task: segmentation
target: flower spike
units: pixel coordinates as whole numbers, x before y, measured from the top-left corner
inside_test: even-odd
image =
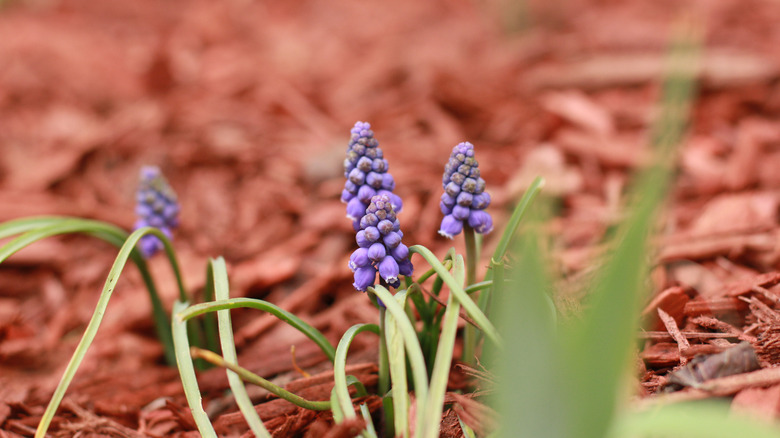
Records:
[[[483,210],[489,206],[491,199],[489,195],[485,190],[485,181],[481,178],[477,161],[474,156],[474,146],[468,142],[463,142],[454,147],[449,160],[445,167],[442,183],[444,191],[441,197],[440,208],[444,216],[438,233],[451,239],[462,231],[465,224],[474,229],[477,233],[486,234],[492,231],[493,226],[492,217]]]
[[[392,192],[396,186],[392,175],[388,173],[388,162],[383,157],[383,151],[379,147],[369,123],[358,121],[351,130],[351,136],[344,163],[344,175],[347,180],[341,196],[341,201],[347,204],[347,217],[353,221],[353,227],[357,230],[361,228],[359,220],[364,214],[372,198],[377,195],[385,195],[389,197],[396,214],[402,210],[402,200]]]
[[[373,197],[361,218],[357,222],[360,228],[355,237],[359,247],[350,257],[349,266],[354,273],[354,281],[353,285],[357,290],[364,291],[375,282],[377,272],[388,285],[395,287],[400,286],[399,275],[411,276],[413,271],[413,267],[409,258],[409,250],[401,241],[400,223],[397,218],[392,200],[387,194],[381,194]]]
[[[149,226],[160,229],[167,237],[172,238],[172,230],[178,226],[178,215],[180,208],[176,195],[162,174],[159,168],[155,166],[144,166],[140,171],[139,187],[136,195],[137,203],[135,212],[138,218],[133,230]],[[138,244],[142,255],[147,259],[163,248],[163,243],[154,235],[145,235],[140,239]]]

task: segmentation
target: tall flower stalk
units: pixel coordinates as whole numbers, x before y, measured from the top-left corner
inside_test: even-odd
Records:
[[[442,180],[444,192],[441,197],[440,206],[441,210],[444,215],[440,227],[439,234],[451,239],[463,230],[466,245],[467,267],[467,284],[476,284],[476,266],[479,256],[476,234],[486,234],[492,231],[493,227],[492,217],[484,210],[490,205],[491,199],[490,195],[485,191],[486,183],[481,177],[474,151],[474,146],[468,142],[462,142],[454,147],[445,168]],[[464,335],[464,344],[462,360],[467,363],[473,363],[477,335],[476,328],[467,324]]]

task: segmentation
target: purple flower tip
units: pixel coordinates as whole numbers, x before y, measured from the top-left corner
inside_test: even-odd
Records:
[[[137,203],[135,211],[138,218],[133,229],[152,226],[159,229],[168,237],[172,237],[172,230],[178,226],[178,215],[180,208],[175,194],[157,166],[143,166],[139,173],[139,185],[136,195]],[[156,236],[146,235],[139,240],[138,247],[144,257],[149,258],[163,248],[163,243]]]
[[[359,121],[353,126],[344,162],[344,175],[347,179],[341,195],[341,201],[347,203],[347,217],[354,221],[358,221],[364,213],[372,198],[378,194],[386,194],[391,197],[395,212],[400,212],[402,208],[401,198],[391,192],[395,189],[395,182],[392,176],[388,171],[389,167],[387,160],[383,158],[383,153],[376,139],[369,123]]]
[[[440,207],[444,217],[441,223],[439,234],[451,238],[460,233],[466,224],[482,235],[492,231],[492,219],[488,213],[483,210],[490,205],[490,195],[485,191],[485,181],[481,178],[474,152],[474,146],[468,142],[463,142],[454,147],[444,172],[442,182],[444,192],[441,198]]]
[[[474,228],[475,231],[481,234],[485,234],[492,231],[493,227],[492,217],[487,213],[481,210],[475,210],[471,212],[468,218],[468,223],[470,227]]]
[[[451,239],[462,231],[463,227],[463,222],[457,219],[451,214],[444,217],[441,224],[440,229],[438,233],[443,236]]]
[[[388,255],[382,259],[378,266],[378,270],[381,278],[389,283],[393,283],[398,280],[399,270],[398,263],[393,256]]]
[[[368,255],[368,250],[365,248],[359,248],[354,251],[350,258],[349,265],[350,269],[354,272],[359,268],[369,265],[370,261]]]
[[[377,271],[375,267],[371,265],[369,265],[357,269],[354,273],[354,281],[353,285],[355,289],[361,291],[365,291],[370,286],[374,284],[376,276]]]

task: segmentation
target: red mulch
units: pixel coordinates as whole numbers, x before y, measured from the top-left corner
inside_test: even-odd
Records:
[[[568,274],[586,273],[605,231],[620,218],[620,197],[632,172],[645,161],[649,128],[657,109],[659,80],[675,20],[695,16],[706,47],[690,133],[680,151],[676,186],[660,232],[653,279],[657,294],[644,311],[652,331],[643,334],[641,386],[648,395],[664,384],[667,373],[700,352],[715,353],[740,339],[752,342],[764,367],[780,364],[780,225],[780,80],[780,9],[772,2],[753,0],[687,1],[530,1],[523,10],[510,1],[427,1],[359,2],[338,0],[268,2],[191,0],[111,2],[76,0],[5,0],[0,7],[0,221],[38,214],[69,214],[109,221],[130,229],[137,172],[141,164],[159,164],[182,200],[182,225],[175,238],[186,283],[193,292],[203,286],[206,258],[224,255],[229,265],[232,295],[267,299],[313,323],[335,342],[351,324],[375,321],[377,314],[364,295],[354,292],[346,262],[355,240],[338,198],[343,184],[341,165],[350,127],[357,120],[371,121],[405,203],[401,218],[406,241],[444,252],[452,243],[438,237],[440,176],[450,149],[461,140],[473,142],[494,203],[491,209],[498,230],[503,228],[514,201],[536,174],[547,177],[546,192],[561,196],[563,209],[550,228],[557,233],[560,266]],[[0,265],[0,437],[31,436],[92,311],[116,249],[93,239],[75,236],[40,241]],[[128,268],[116,291],[96,340],[70,388],[50,431],[53,435],[197,436],[176,372],[163,365],[140,276]],[[295,345],[297,364],[311,374],[329,371],[323,355],[303,336],[267,316],[244,310],[233,312],[241,365],[282,384],[302,378],[292,365],[289,345]],[[327,415],[300,411],[253,388],[250,394],[276,436],[349,436],[359,424],[334,429]],[[227,383],[222,370],[200,374],[206,408],[222,435],[241,436],[247,429],[225,391]],[[780,415],[780,382],[731,386],[735,409],[750,409],[772,419]],[[168,267],[160,257],[151,264],[168,307],[177,294]],[[353,365],[372,363],[377,341],[368,335],[355,340]],[[458,435],[457,415],[466,403],[444,413],[446,434]],[[297,388],[313,397],[327,397],[329,388],[299,382]],[[487,255],[496,243],[496,232],[485,240]]]

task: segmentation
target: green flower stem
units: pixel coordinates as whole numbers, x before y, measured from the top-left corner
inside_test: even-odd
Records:
[[[161,238],[172,257],[172,263],[174,270],[178,272],[178,265],[170,247],[170,243],[162,232],[153,228],[146,227],[135,231],[130,235],[122,246],[113,264],[103,288],[93,315],[65,371],[43,415],[36,432],[36,438],[44,437],[51,421],[69,385],[96,335],[111,296],[119,279],[120,275],[137,243],[143,235],[152,234]],[[16,242],[33,232],[29,232],[10,242],[7,246]],[[5,246],[0,251],[5,250]]]
[[[203,316],[202,325],[206,348],[214,352],[219,352],[218,347],[217,322],[213,314],[207,314]],[[212,260],[208,263],[206,275],[206,282],[204,290],[203,302],[210,302],[214,300],[216,285],[214,275],[216,270],[220,270],[224,264],[224,260],[220,256],[217,260]],[[229,294],[225,294],[221,299],[229,299]],[[227,277],[223,280],[227,283]],[[219,316],[224,312],[218,312]],[[228,316],[229,320],[229,312],[226,312]]]
[[[321,332],[291,313],[282,309],[277,306],[262,300],[247,298],[233,298],[231,299],[214,301],[209,303],[203,303],[191,306],[176,315],[176,317],[185,321],[196,316],[215,311],[237,308],[252,308],[265,311],[275,316],[298,330],[308,337],[317,344],[329,360],[333,361],[335,357],[335,349]]]
[[[528,208],[541,191],[545,184],[545,180],[541,177],[536,177],[520,199],[507,224],[491,259],[491,263],[502,263],[514,235],[521,221],[527,212]],[[490,291],[487,291],[480,294],[478,301],[478,307],[482,312],[486,312],[489,307]],[[488,270],[485,277],[485,281],[492,279],[492,271]]]
[[[194,347],[190,347],[190,355],[194,358],[202,359],[217,366],[225,368],[237,374],[243,380],[261,387],[277,396],[286,400],[302,408],[311,410],[322,411],[331,409],[331,401],[309,401],[276,385],[265,379],[233,363],[227,362],[219,355],[211,351]]]
[[[386,417],[387,423],[393,425],[395,436],[402,436],[408,438],[409,434],[409,399],[407,377],[406,358],[403,339],[400,335],[397,323],[391,314],[385,313],[385,330],[383,334],[387,342],[389,353],[389,366],[392,379],[391,394],[392,410],[385,404],[385,408],[389,418],[392,412],[392,422]],[[415,284],[408,289],[399,291],[395,294],[395,298],[401,306],[405,308],[406,297],[413,292],[413,288],[417,288],[419,294],[419,285]]]
[[[479,254],[479,252],[476,241],[476,231],[470,226],[467,225],[463,228],[466,247],[466,283],[470,285],[476,283],[476,270]]]
[[[530,205],[540,192],[546,181],[541,177],[536,177],[529,187],[525,192],[512,214],[493,254],[492,259],[497,262],[503,260],[510,244],[513,236]],[[485,279],[488,279],[492,275],[488,272]]]
[[[486,280],[488,281],[479,282],[474,284],[471,284],[464,289],[465,292],[470,295],[477,291],[483,290],[492,287],[494,281],[490,280]]]
[[[353,375],[347,375],[346,380],[347,386],[354,386],[356,389],[356,397],[363,397],[368,396],[368,393],[365,387],[366,386]]]
[[[336,349],[334,361],[334,394],[344,418],[348,419],[357,418],[348,391],[346,371],[346,360],[349,347],[356,336],[362,332],[369,331],[378,335],[380,334],[380,328],[374,324],[358,324],[349,328],[342,337]]]
[[[494,326],[487,318],[484,314],[465,292],[452,275],[447,271],[443,265],[433,254],[430,250],[420,245],[415,245],[410,248],[410,252],[419,254],[436,270],[438,275],[450,289],[451,293],[455,294],[458,300],[471,318],[475,321],[496,346],[500,349],[503,344],[501,338]]]
[[[469,285],[476,283],[476,268],[479,256],[476,241],[476,231],[471,227],[467,225],[463,228],[466,247],[466,284]],[[476,360],[475,355],[478,338],[477,328],[470,324],[466,324],[464,331],[462,361],[468,365],[473,365]]]
[[[360,411],[366,425],[364,430],[362,431],[361,435],[366,438],[377,438],[378,436],[372,422],[371,414],[369,410],[367,405],[364,403],[360,405]]]
[[[158,338],[163,347],[167,365],[174,366],[176,363],[172,334],[170,328],[170,320],[165,310],[161,301],[154,282],[143,258],[139,254],[136,264],[145,284],[151,301],[153,317]]]
[[[388,350],[386,340],[384,336],[385,330],[385,316],[386,310],[384,307],[380,307],[379,312],[379,332],[380,336],[379,347],[378,382],[378,392],[380,396],[384,396],[388,391],[390,387],[390,382],[388,358]]]
[[[256,411],[238,374],[227,370],[227,375],[230,387],[238,406],[256,438],[270,438],[271,436],[263,424]],[[229,298],[229,287],[226,264],[224,258],[220,257],[209,262],[207,272],[208,283],[206,287],[212,289],[217,299],[223,300]],[[217,311],[219,336],[221,344],[221,350],[226,363],[238,363],[230,315],[228,310]]]
[[[425,422],[430,420],[427,416],[424,410],[428,396],[428,381],[425,363],[416,333],[412,324],[406,316],[404,309],[393,297],[391,293],[380,284],[375,287],[369,287],[368,292],[374,294],[385,303],[387,310],[395,320],[398,329],[403,339],[411,367],[417,398],[416,427],[416,431],[422,431],[425,426]]]
[[[440,422],[436,419],[440,419],[443,411],[444,399],[449,376],[457,330],[460,306],[455,294],[450,293],[444,316],[441,333],[430,383],[430,389],[425,412],[429,419],[422,433],[422,438],[435,438],[439,436]],[[454,278],[462,284],[464,280],[464,272],[463,259],[460,255],[456,257]]]
[[[190,356],[190,347],[188,338],[186,321],[179,317],[180,313],[187,308],[187,302],[176,301],[173,306],[174,319],[172,317],[172,329],[177,361],[180,376],[187,401],[199,432],[203,438],[218,438],[214,430],[209,418],[202,406],[202,400],[195,373],[193,362]]]

